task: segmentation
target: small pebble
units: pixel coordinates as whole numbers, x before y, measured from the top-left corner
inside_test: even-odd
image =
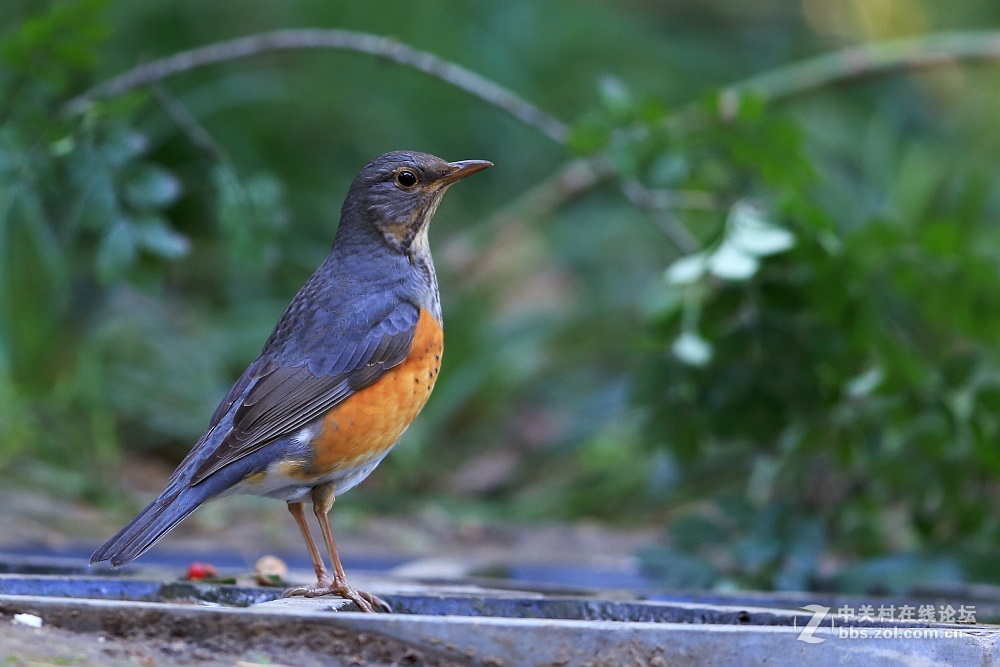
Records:
[[[34,628],[41,628],[43,624],[42,618],[33,614],[21,613],[19,614],[15,614],[13,618],[14,622]]]
[[[258,560],[254,567],[255,576],[258,583],[262,585],[279,586],[283,585],[288,572],[288,567],[282,559],[272,555],[265,555]]]

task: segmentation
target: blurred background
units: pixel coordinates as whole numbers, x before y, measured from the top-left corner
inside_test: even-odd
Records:
[[[337,511],[406,517],[431,509],[450,520],[506,525],[585,520],[653,536],[636,552],[648,575],[671,587],[902,591],[921,582],[1000,582],[1000,216],[1000,53],[1000,5],[969,0],[541,1],[334,4],[326,1],[4,0],[0,15],[0,483],[9,497],[30,493],[125,520],[149,497],[134,492],[142,471],[152,470],[151,493],[202,432],[217,402],[260,348],[284,306],[329,250],[348,182],[371,157],[400,147],[497,165],[451,191],[430,233],[442,290],[447,336],[444,368],[431,402],[394,453]],[[208,44],[287,27],[370,32],[453,62],[518,95],[541,111],[528,119],[390,57],[327,49],[269,51],[185,71],[126,91],[69,101],[135,66]]]

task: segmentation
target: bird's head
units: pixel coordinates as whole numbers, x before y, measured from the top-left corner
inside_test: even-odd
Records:
[[[373,225],[389,245],[408,253],[425,249],[427,228],[448,187],[457,181],[491,166],[491,162],[480,160],[449,162],[430,154],[407,151],[398,151],[381,155],[365,166],[352,183],[344,207],[341,225],[351,219],[351,224]]]

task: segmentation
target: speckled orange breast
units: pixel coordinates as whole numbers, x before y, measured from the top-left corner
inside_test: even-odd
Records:
[[[443,333],[440,323],[428,312],[422,309],[408,358],[403,363],[388,371],[376,382],[354,394],[331,410],[322,420],[322,430],[311,443],[315,450],[315,458],[303,473],[319,476],[359,466],[384,452],[396,442],[425,404],[435,384],[440,367],[443,348]]]

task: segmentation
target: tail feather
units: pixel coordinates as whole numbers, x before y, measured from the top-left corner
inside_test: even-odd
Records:
[[[192,484],[194,473],[213,450],[213,443],[210,439],[217,430],[211,429],[202,438],[171,476],[164,491],[140,513],[92,554],[90,564],[107,561],[114,567],[119,567],[141,556],[168,532],[205,502],[223,493],[244,479],[247,475],[267,469],[276,454],[268,449],[262,449],[251,455],[229,464],[196,483]],[[230,422],[231,417],[227,416],[220,425],[224,427]]]
[[[213,495],[208,485],[188,486],[184,484],[176,484],[170,486],[155,500],[103,545],[94,552],[90,559],[91,565],[109,559],[113,567],[118,567],[131,561],[143,554],[168,532]]]

